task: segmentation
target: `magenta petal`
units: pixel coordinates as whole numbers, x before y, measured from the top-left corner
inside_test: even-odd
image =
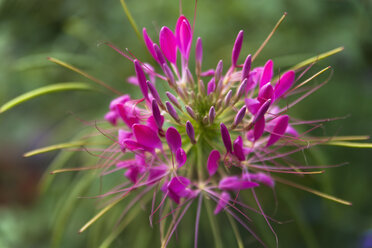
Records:
[[[186,17],[182,15],[179,18],[176,25],[175,35],[177,40],[177,44],[179,48],[182,55],[187,59],[188,59],[190,48],[191,47],[192,33],[190,24]]]
[[[145,169],[138,166],[134,166],[132,167],[127,169],[127,171],[123,174],[131,181],[133,182],[131,183],[136,183],[138,179],[138,175],[142,173],[143,173],[144,170]]]
[[[148,49],[150,53],[156,61],[158,61],[153,45],[154,44],[150,37],[149,37],[147,33],[146,28],[143,28],[143,36],[146,46]]]
[[[141,90],[143,94],[146,99],[148,98],[148,90],[146,81],[146,77],[141,65],[139,61],[138,60],[134,60],[135,70],[138,80],[139,85]]]
[[[222,139],[225,147],[228,153],[232,153],[232,147],[230,135],[228,130],[224,123],[221,123],[220,126]]]
[[[159,165],[161,166],[154,166],[149,169],[149,175],[147,180],[149,185],[156,183],[158,181],[159,181],[166,175],[168,167],[164,165]]]
[[[209,155],[207,163],[207,167],[209,175],[212,176],[217,172],[218,167],[220,158],[221,158],[220,152],[217,150],[212,150],[210,154]]]
[[[258,140],[263,134],[265,129],[265,118],[263,117],[261,118],[256,122],[254,127],[253,134],[254,141]]]
[[[215,70],[214,69],[210,69],[206,71],[201,73],[200,75],[201,77],[205,77],[214,76],[215,74]]]
[[[132,151],[136,150],[140,150],[144,151],[146,150],[151,151],[152,149],[147,148],[135,141],[130,139],[126,139],[121,143],[123,143],[123,147],[124,147]]]
[[[119,116],[118,115],[115,111],[109,111],[104,117],[105,120],[109,122],[114,126],[118,125],[117,124],[117,120]]]
[[[139,120],[137,116],[136,115],[136,109],[131,106],[127,106],[123,104],[118,104],[117,107],[117,111],[122,120],[126,123],[129,128],[132,128],[133,125],[139,122]]]
[[[261,103],[256,99],[254,99],[246,98],[245,101],[246,106],[250,113],[254,115],[256,114],[259,109],[261,105]]]
[[[251,180],[256,181],[272,188],[275,186],[275,182],[272,177],[262,172],[258,172],[258,173],[250,175]]]
[[[273,133],[271,134],[266,146],[267,147],[272,145],[276,142],[282,137],[286,130],[288,125],[289,120],[289,116],[288,115],[284,115],[277,118],[277,121],[273,129]]]
[[[172,191],[172,192],[177,194],[184,195],[184,191],[189,184],[190,184],[190,180],[187,178],[180,176],[176,177],[173,177],[171,181],[169,182],[168,186],[168,190]]]
[[[228,192],[223,191],[220,196],[219,199],[219,201],[214,212],[215,215],[219,213],[220,211],[224,209],[227,204],[228,204],[230,200],[230,196]]]
[[[151,116],[147,119],[146,124],[146,125],[150,127],[154,132],[158,132],[161,128],[164,122],[164,117],[162,116],[161,115],[159,121],[161,122],[159,123],[156,122],[154,117],[152,116]],[[160,125],[160,128],[157,126]]]
[[[233,144],[234,152],[235,156],[241,161],[244,161],[245,159],[245,157],[243,149],[243,141],[241,136],[238,136],[234,142]]]
[[[109,107],[111,111],[116,111],[116,109],[117,105],[126,103],[127,102],[131,100],[129,95],[125,95],[118,97],[111,101],[110,103],[110,107]]]
[[[282,75],[277,83],[276,82],[275,89],[275,99],[277,99],[279,98],[289,90],[294,82],[295,78],[295,72],[293,71],[288,71]]]
[[[170,126],[166,132],[166,139],[169,146],[171,150],[175,155],[176,153],[176,152],[182,145],[181,135],[179,133],[176,128]]]
[[[273,62],[272,60],[268,60],[265,65],[263,69],[263,70],[260,82],[260,88],[267,84],[269,82],[270,82],[273,76]]]
[[[185,163],[187,161],[187,157],[186,153],[182,148],[178,148],[176,152],[176,160],[178,167],[182,167]]]
[[[286,131],[284,132],[295,137],[298,137],[299,135],[297,131],[293,126],[289,125],[288,124]]]
[[[242,179],[241,179],[236,176],[229,176],[231,177],[226,177],[221,180],[220,179],[219,186],[218,186],[220,190],[232,190],[230,191],[242,190],[250,188],[259,186],[259,184],[257,183]]]
[[[257,99],[262,103],[266,102],[268,99],[272,99],[273,98],[273,94],[274,90],[270,83],[268,83],[266,84],[260,88],[259,93]]]
[[[157,148],[161,149],[162,145],[162,144],[160,139],[155,131],[154,131],[149,127],[145,125],[138,124],[134,124],[133,127],[133,132],[136,139],[138,143],[144,146],[152,149]]]
[[[161,50],[162,50],[165,56],[171,63],[176,64],[177,56],[177,44],[176,39],[173,33],[169,28],[164,26],[161,30],[159,36],[160,42],[159,40]]]

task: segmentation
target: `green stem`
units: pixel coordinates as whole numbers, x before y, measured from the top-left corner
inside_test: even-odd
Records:
[[[205,204],[206,208],[209,220],[210,220],[211,227],[213,236],[214,236],[215,243],[215,247],[218,248],[222,248],[222,244],[220,232],[218,226],[218,225],[216,222],[215,216],[213,214],[211,206],[209,201],[207,200],[206,199]]]
[[[128,19],[139,40],[140,42],[144,42],[143,41],[142,37],[138,29],[137,25],[132,16],[129,10],[125,1],[126,0],[120,0],[122,6],[126,16],[127,16]]]
[[[231,216],[231,215],[226,212],[226,214],[231,225],[236,238],[237,243],[239,248],[244,248],[244,246],[238,229],[236,225],[235,221]]]

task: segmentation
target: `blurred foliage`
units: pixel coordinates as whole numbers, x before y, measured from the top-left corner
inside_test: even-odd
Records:
[[[246,32],[242,54],[254,53],[283,13],[288,11],[288,16],[254,64],[261,65],[269,58],[273,59],[277,70],[286,68],[307,58],[343,45],[346,50],[314,66],[310,71],[314,71],[330,64],[335,71],[329,83],[313,95],[291,110],[291,114],[302,119],[315,119],[351,115],[347,119],[328,124],[321,130],[320,135],[371,135],[372,112],[372,6],[369,0],[296,0],[267,0],[255,1],[241,0],[223,1],[199,0],[196,18],[195,35],[203,38],[204,50],[204,68],[214,67],[220,58],[229,62],[235,36],[241,28]],[[49,247],[61,241],[61,247],[95,247],[117,228],[116,224],[125,204],[116,207],[105,220],[100,220],[86,233],[78,235],[77,231],[96,211],[99,202],[76,197],[98,194],[100,183],[94,173],[86,172],[64,175],[43,175],[54,179],[49,190],[37,199],[36,183],[52,160],[55,165],[67,161],[69,165],[94,164],[97,159],[90,156],[63,151],[54,159],[55,153],[24,159],[20,158],[25,151],[52,144],[68,141],[86,127],[77,119],[101,120],[112,97],[109,93],[76,92],[55,94],[38,98],[0,115],[1,136],[0,163],[1,174],[0,247]],[[125,82],[127,77],[134,73],[132,64],[107,46],[102,45],[102,41],[109,41],[123,49],[127,48],[141,60],[150,60],[149,56],[131,28],[121,8],[119,0],[104,1],[88,0],[43,1],[39,0],[0,0],[0,103],[33,89],[55,83],[77,81],[91,82],[79,75],[48,61],[47,56],[59,58],[78,67],[123,92],[130,92],[135,88]],[[308,160],[321,164],[334,164],[348,161],[350,165],[335,169],[327,170],[327,174],[307,177],[305,181],[316,188],[354,202],[352,207],[342,206],[286,186],[278,185],[278,219],[293,219],[293,222],[274,226],[278,233],[280,247],[358,247],[364,234],[372,228],[372,215],[370,150],[322,146],[304,154]],[[166,25],[173,27],[178,16],[178,1],[164,0],[127,0],[128,6],[139,27],[146,27],[154,41],[161,26]],[[158,238],[157,228],[151,229],[144,214],[132,219],[136,226],[126,229],[112,247],[151,247]],[[186,247],[192,247],[195,213],[191,211],[186,217],[179,232],[179,243]],[[211,247],[213,243],[208,219],[201,219],[200,247]],[[255,221],[256,229],[271,244],[274,238],[260,217]],[[271,192],[261,192],[269,213],[275,209]],[[194,4],[190,1],[184,1],[184,14],[192,20]],[[231,232],[221,230],[223,240],[236,244]],[[244,229],[240,229],[245,245],[255,242]],[[228,226],[226,217],[219,217],[221,227]],[[120,179],[104,180],[103,187],[109,187],[111,182]],[[22,183],[26,183],[20,190],[13,190]],[[322,82],[327,77],[321,77],[316,82]],[[8,180],[12,174],[16,179]]]

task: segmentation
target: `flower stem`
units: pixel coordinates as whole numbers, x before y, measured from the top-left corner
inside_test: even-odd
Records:
[[[215,246],[217,248],[222,248],[222,244],[220,232],[218,226],[218,225],[216,222],[215,216],[213,216],[212,210],[210,204],[211,203],[207,200],[206,199],[205,204],[206,208],[209,220],[210,220],[211,227],[213,236],[214,236]]]

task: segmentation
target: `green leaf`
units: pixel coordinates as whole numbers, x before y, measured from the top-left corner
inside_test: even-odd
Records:
[[[63,91],[82,90],[91,90],[95,89],[91,87],[88,84],[75,82],[68,82],[64,83],[60,83],[42,87],[23,94],[11,100],[4,104],[0,107],[0,113],[2,113],[10,109],[19,104],[39,96],[51,93]]]

